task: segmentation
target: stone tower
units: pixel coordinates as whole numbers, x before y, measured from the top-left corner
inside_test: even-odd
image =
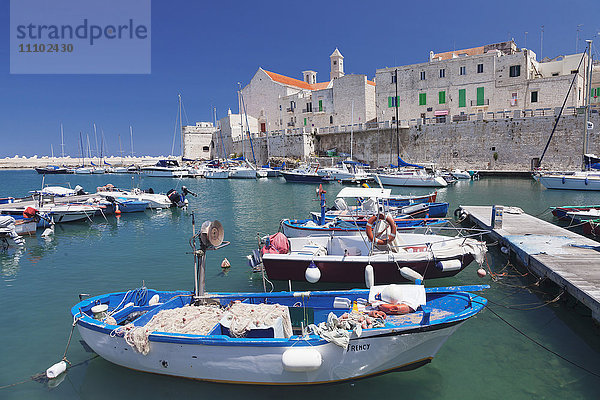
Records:
[[[331,65],[330,80],[332,80],[344,76],[343,58],[344,58],[337,48],[336,48],[330,57]]]

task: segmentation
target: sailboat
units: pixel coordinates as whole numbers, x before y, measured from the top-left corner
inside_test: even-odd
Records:
[[[585,97],[585,121],[584,126],[582,163],[583,167],[581,171],[557,173],[553,172],[547,173],[536,173],[532,176],[548,189],[560,189],[575,190],[596,191],[600,190],[600,157],[594,154],[587,153],[588,137],[588,130],[593,128],[593,124],[589,121],[590,107],[590,93],[592,69],[591,44],[592,40],[587,40],[588,46],[587,50],[588,60],[586,79],[586,83],[587,87]],[[538,168],[547,150],[561,116],[574,83],[579,74],[574,74],[572,81],[560,111],[539,162]],[[584,51],[577,70],[579,70],[585,57]]]
[[[48,165],[44,167],[36,167],[35,170],[40,174],[66,174],[70,173],[67,167],[60,167],[56,165]],[[61,122],[61,137],[62,157],[64,162],[64,151],[63,130],[63,126]],[[53,147],[51,143],[51,153],[52,161],[54,164],[54,158]]]
[[[82,162],[82,166],[73,170],[74,174],[90,174],[92,173],[92,169],[88,167],[85,166],[85,155],[83,147],[82,134],[80,131],[80,147]]]
[[[167,177],[176,178],[189,177],[190,174],[187,168],[180,166],[177,160],[172,156],[174,149],[175,134],[173,140],[173,144],[170,158],[159,160],[155,165],[142,167],[140,171],[143,175],[150,177]],[[179,103],[178,112],[179,126],[181,135],[183,135],[182,125],[181,104],[181,95],[178,95]],[[183,139],[182,137],[181,146],[182,158],[183,160]]]

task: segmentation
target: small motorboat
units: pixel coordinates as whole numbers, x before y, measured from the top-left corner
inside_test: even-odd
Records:
[[[66,167],[62,167],[51,165],[49,165],[45,167],[36,167],[35,169],[38,174],[69,174],[70,172],[68,168]]]
[[[281,175],[285,178],[286,182],[292,182],[315,183],[319,183],[326,182],[332,179],[327,175],[319,175],[317,172],[319,167],[317,163],[316,165],[305,165],[289,171],[282,171]]]
[[[280,248],[267,245],[262,249],[262,263],[269,280],[279,280],[306,281],[306,269],[313,265],[319,270],[319,282],[340,282],[355,283],[364,281],[366,266],[371,265],[375,273],[376,282],[381,284],[405,282],[410,280],[400,271],[405,267],[411,269],[427,279],[441,278],[454,276],[475,260],[481,265],[484,261],[485,254],[487,250],[486,244],[473,238],[411,233],[407,234],[396,234],[395,228],[385,240],[376,235],[374,240],[368,235],[340,236],[318,236],[287,238],[287,246]]]
[[[485,290],[486,286],[426,288],[421,285],[389,285],[342,291],[317,291],[261,293],[205,293],[205,251],[222,247],[223,232],[208,220],[192,240],[195,257],[195,291],[160,291],[143,288],[100,295],[80,301],[71,308],[73,320],[86,344],[97,354],[112,363],[138,371],[224,383],[274,385],[306,385],[331,383],[363,378],[387,372],[412,370],[430,362],[443,344],[465,321],[480,312],[486,306],[486,299],[465,290]],[[195,243],[199,235],[202,249],[197,252]]]
[[[587,206],[568,206],[552,207],[551,209],[554,216],[561,220],[567,220],[578,224],[582,220],[592,220],[600,218],[600,205],[589,205]]]
[[[3,208],[0,210],[0,214],[5,215],[9,215],[18,220],[25,218],[35,218],[37,221],[37,227],[49,227],[55,223],[65,223],[79,221],[86,219],[90,219],[100,210],[99,206],[82,204],[61,204],[45,203],[37,208],[21,206],[17,207]]]
[[[284,219],[280,222],[281,230],[285,236],[289,238],[298,237],[303,237],[319,235],[352,236],[364,234],[366,228],[367,220],[365,219],[355,222],[348,221],[336,218],[332,219],[326,219],[325,224],[321,225],[314,218],[301,220],[293,219]],[[411,219],[396,219],[397,232],[413,232],[417,233],[436,232],[442,227],[447,225],[449,220],[441,218],[431,218]]]
[[[110,184],[103,187],[99,187],[97,194],[103,197],[123,198],[123,199],[139,201],[148,203],[148,208],[154,208],[185,207],[188,203],[185,197],[188,193],[192,193],[184,186],[182,186],[182,195],[172,189],[166,194],[155,193],[150,189],[146,192],[138,188],[134,188],[131,190],[127,190],[119,189]]]
[[[20,235],[16,227],[17,222],[14,218],[10,216],[0,215],[0,249],[4,250],[10,247],[18,246],[22,246],[24,244],[24,240]]]
[[[462,180],[469,180],[472,178],[471,174],[467,171],[458,169],[454,169],[449,173],[457,179]]]

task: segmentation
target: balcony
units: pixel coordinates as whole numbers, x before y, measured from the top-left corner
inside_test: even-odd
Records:
[[[295,123],[293,122],[288,122],[287,125],[289,127],[294,127],[295,125]]]
[[[478,104],[477,100],[472,100],[471,99],[470,104],[473,108],[474,107],[480,106],[478,107],[485,106],[489,106],[489,97],[488,99],[484,99],[483,104]]]
[[[287,112],[291,112],[293,113],[295,109],[294,107],[287,107],[286,110]]]

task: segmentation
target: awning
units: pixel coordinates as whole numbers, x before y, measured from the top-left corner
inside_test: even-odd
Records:
[[[447,110],[439,110],[434,112],[434,116],[439,116],[448,115],[449,111]]]

